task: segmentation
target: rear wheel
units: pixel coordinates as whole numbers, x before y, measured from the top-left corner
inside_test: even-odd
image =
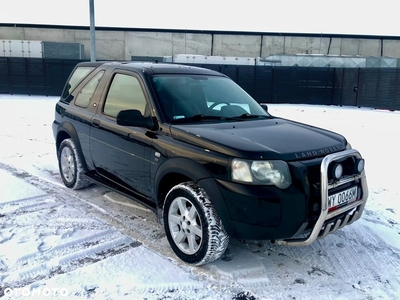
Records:
[[[75,189],[80,189],[86,187],[90,185],[90,181],[84,177],[84,170],[81,159],[78,152],[75,144],[72,139],[66,139],[61,142],[58,151],[59,170],[62,179],[64,183],[68,188]]]
[[[170,190],[166,198],[163,215],[166,234],[171,247],[177,256],[185,262],[197,265],[202,265],[213,261],[219,258],[225,251],[229,242],[229,237],[223,227],[222,223],[205,191],[199,186],[192,182],[186,182],[175,186]]]

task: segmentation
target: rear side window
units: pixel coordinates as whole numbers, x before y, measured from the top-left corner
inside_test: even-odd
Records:
[[[76,105],[82,107],[87,108],[92,98],[94,92],[98,84],[104,73],[104,71],[101,71],[94,76],[82,89],[77,96],[75,102]]]
[[[77,67],[74,72],[70,78],[64,90],[64,92],[62,96],[63,101],[65,101],[69,103],[72,99],[68,99],[71,93],[78,84],[91,72],[96,68],[94,67]]]
[[[104,114],[114,117],[122,110],[135,109],[140,111],[145,116],[146,101],[145,96],[142,89],[138,79],[132,76],[124,74],[116,74],[114,77],[109,90],[103,110]]]

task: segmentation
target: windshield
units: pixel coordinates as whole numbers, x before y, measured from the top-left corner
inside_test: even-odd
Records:
[[[236,121],[240,118],[248,120],[252,120],[258,117],[270,117],[260,105],[241,88],[229,78],[216,76],[196,75],[156,75],[152,77],[152,83],[158,95],[158,100],[163,112],[166,121],[171,123],[178,122],[197,122],[200,120],[206,120],[216,122],[222,120],[232,120]]]

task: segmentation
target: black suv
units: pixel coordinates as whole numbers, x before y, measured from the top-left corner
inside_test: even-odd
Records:
[[[360,218],[366,202],[368,191],[364,170],[364,161],[357,150],[352,150],[344,137],[335,133],[270,115],[265,105],[260,105],[224,74],[201,68],[169,64],[107,62],[88,63],[79,63],[70,76],[55,110],[54,133],[61,177],[67,187],[77,189],[85,187],[91,182],[99,183],[142,203],[155,211],[164,225],[168,240],[176,255],[185,262],[200,265],[218,259],[225,251],[230,237],[242,239],[268,239],[284,245],[306,245]]]

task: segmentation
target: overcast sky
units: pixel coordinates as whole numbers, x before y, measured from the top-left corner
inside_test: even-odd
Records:
[[[392,0],[369,1],[349,0],[326,1],[320,0],[277,0],[273,1],[251,0],[238,1],[216,0],[203,0],[199,1],[177,0],[95,0],[95,14],[96,26],[148,28],[215,30],[248,31],[279,32],[357,34],[376,35],[391,35],[400,36],[400,31],[398,1]],[[0,23],[21,23],[89,26],[89,0],[2,0],[0,12]]]

